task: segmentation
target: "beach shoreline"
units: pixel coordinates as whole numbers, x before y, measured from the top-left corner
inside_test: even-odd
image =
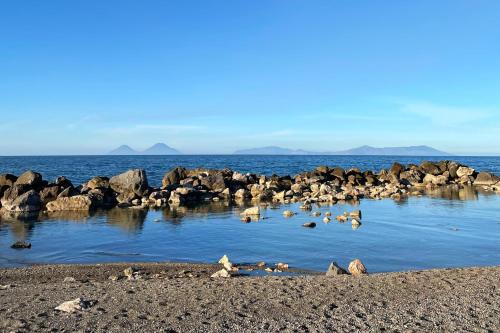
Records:
[[[72,265],[39,265],[26,268],[0,269],[0,331],[10,332],[45,331],[77,331],[108,332],[128,330],[138,331],[197,332],[303,331],[326,332],[401,330],[408,331],[470,331],[492,332],[500,330],[500,266],[433,270],[395,273],[382,273],[358,277],[343,275],[328,277],[324,275],[272,276],[245,276],[226,278],[209,278],[213,273],[221,269],[221,265],[176,263],[114,264]],[[88,309],[69,314],[54,310],[58,305],[77,298],[96,303]],[[124,278],[124,270],[130,266],[137,271],[132,280]],[[109,280],[114,275],[118,280]]]

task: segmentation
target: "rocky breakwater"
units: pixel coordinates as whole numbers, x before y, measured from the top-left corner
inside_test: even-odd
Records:
[[[474,186],[500,193],[500,178],[490,173],[478,172],[472,168],[453,161],[425,162],[419,165],[404,165],[396,163],[389,169],[378,172],[322,166],[311,171],[302,173],[293,177],[289,176],[244,174],[228,169],[223,170],[174,168],[165,174],[160,188],[150,187],[145,170],[134,169],[113,177],[96,177],[81,185],[75,187],[69,179],[61,176],[52,182],[46,182],[39,173],[28,171],[18,177],[10,174],[0,174],[0,203],[2,212],[23,213],[66,211],[87,211],[95,209],[110,208],[117,206],[139,208],[170,206],[221,200],[241,202],[246,201],[303,202],[301,209],[312,209],[311,202],[334,202],[349,200],[392,198],[398,200],[410,195],[420,195],[427,189]]]

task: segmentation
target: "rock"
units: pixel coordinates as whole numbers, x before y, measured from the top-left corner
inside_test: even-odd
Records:
[[[361,219],[362,217],[362,212],[359,210],[355,210],[357,211],[350,212],[349,215],[351,217],[358,218],[356,219]]]
[[[321,212],[314,212],[313,211],[312,216],[317,217],[321,216]]]
[[[477,176],[473,184],[477,186],[492,186],[500,182],[500,178],[493,174],[485,172],[480,172]]]
[[[361,226],[361,222],[356,218],[352,218],[351,222],[352,226],[356,226],[357,227]]]
[[[308,222],[306,223],[305,224],[304,222],[303,227],[310,228],[314,228],[316,227],[316,223],[312,222]]]
[[[363,263],[358,259],[356,259],[350,263],[348,269],[350,273],[354,276],[359,276],[364,274],[368,274],[367,270]]]
[[[240,189],[236,191],[234,195],[235,199],[242,200],[240,199],[245,199],[251,197],[251,193],[247,190],[243,189]]]
[[[115,282],[119,280],[119,277],[115,275],[112,275],[108,277],[109,280]]]
[[[15,184],[18,185],[27,185],[31,187],[29,188],[37,188],[39,189],[42,185],[43,187],[43,182],[41,174],[31,171],[27,171],[18,177]]]
[[[62,188],[63,189],[70,187],[73,187],[73,185],[71,181],[65,177],[63,176],[59,176],[61,177],[57,177],[54,183],[54,185],[56,185]]]
[[[133,279],[135,274],[137,273],[137,269],[136,269],[132,267],[127,267],[123,272],[124,275],[129,279]]]
[[[119,193],[122,198],[128,199],[135,195],[137,197],[143,197],[146,193],[148,189],[148,182],[145,170],[139,169],[134,169],[113,177],[109,181],[109,185],[115,192]]]
[[[63,281],[63,282],[68,283],[75,283],[76,281],[76,279],[72,277],[65,277]]]
[[[82,192],[86,192],[90,190],[98,189],[109,189],[110,187],[110,182],[109,178],[105,177],[94,177],[82,186]]]
[[[210,276],[212,277],[210,278],[227,278],[231,277],[230,273],[225,269],[221,269],[223,270],[218,271]]]
[[[47,211],[51,212],[58,211],[90,211],[93,207],[93,203],[91,199],[88,195],[76,195],[78,196],[66,197],[59,197],[54,201],[49,202],[46,206]]]
[[[50,186],[43,188],[40,192],[40,199],[43,205],[45,205],[49,202],[57,199],[57,198],[62,191],[61,187],[57,185],[52,185],[54,186]]]
[[[289,210],[287,210],[283,212],[283,216],[287,218],[293,217],[295,214],[295,213]]]
[[[473,168],[462,166],[460,166],[456,172],[457,176],[457,177],[461,178],[465,176],[471,176],[473,175],[475,171]]]
[[[218,262],[218,263],[223,265],[227,263],[230,263],[230,261],[227,255],[224,255]]]
[[[324,223],[328,223],[332,221],[331,220],[329,217],[325,216],[323,220]]]
[[[32,246],[32,244],[28,242],[24,241],[18,241],[11,245],[11,248],[16,249],[30,249]]]
[[[305,203],[299,207],[301,208],[299,209],[308,211],[312,210],[312,205],[308,203]]]
[[[402,164],[395,162],[389,171],[389,173],[397,177],[399,177],[401,173],[401,172],[405,171],[405,167]]]
[[[328,217],[331,217],[332,215],[332,213],[330,212],[326,212],[324,215]]]
[[[423,182],[424,184],[428,184],[441,185],[446,185],[448,180],[448,179],[446,176],[442,175],[435,176],[431,174],[428,174],[424,177]]]
[[[339,266],[336,262],[332,262],[329,267],[326,273],[326,276],[330,276],[343,275],[348,274],[348,272]]]
[[[273,272],[273,269],[268,267],[268,268],[265,269],[266,272],[271,273]]]
[[[341,223],[347,222],[348,221],[348,217],[344,215],[340,215],[336,217],[336,220]]]
[[[246,209],[243,213],[240,214],[243,216],[260,216],[260,208],[257,206]]]
[[[78,311],[81,311],[89,309],[97,303],[97,301],[88,301],[84,300],[81,298],[77,298],[77,299],[70,301],[65,302],[56,307],[55,310],[68,313],[74,313]]]
[[[435,164],[431,162],[427,161],[425,161],[420,165],[420,169],[426,174],[438,175],[442,173],[441,169]]]
[[[250,216],[243,216],[242,218],[241,216],[241,221],[245,223],[250,223],[252,219],[251,218]]]
[[[276,264],[277,269],[281,271],[287,270],[289,269],[289,265],[285,263],[280,263]]]
[[[5,290],[10,289],[14,287],[14,285],[8,284],[6,285],[0,285],[0,290]]]
[[[18,178],[14,175],[10,174],[0,174],[0,187],[5,186],[10,187],[14,185]]]
[[[42,205],[40,197],[38,193],[33,190],[31,190],[25,193],[24,193],[12,200],[6,199],[7,200],[2,199],[2,209],[11,212],[24,213],[31,212],[35,212],[40,210]],[[4,198],[8,196],[8,191],[4,194]],[[12,187],[13,189],[18,187],[18,184]]]
[[[181,180],[187,178],[187,171],[185,168],[181,167],[176,167],[165,174],[162,181],[162,188],[166,188],[170,186],[179,185]]]
[[[263,261],[259,262],[255,265],[258,267],[262,267],[261,268],[266,266],[266,263]]]

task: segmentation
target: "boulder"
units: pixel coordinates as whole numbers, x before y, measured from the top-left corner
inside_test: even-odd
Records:
[[[162,181],[162,188],[166,188],[173,185],[179,185],[181,180],[187,178],[187,171],[185,168],[181,167],[176,167],[165,174]]]
[[[359,276],[368,273],[366,268],[363,263],[358,259],[356,259],[350,263],[348,269],[350,273],[354,276]]]
[[[64,189],[68,188],[69,187],[73,187],[73,185],[71,181],[65,177],[64,176],[60,176],[55,180],[54,184],[59,186]]]
[[[231,277],[230,273],[225,269],[221,269],[223,270],[218,271],[210,276],[212,277],[210,278],[227,278]]]
[[[228,184],[227,184],[225,179],[222,173],[214,173],[216,174],[211,174],[201,179],[200,183],[208,189],[212,191],[221,192],[226,188]]]
[[[45,205],[49,202],[57,199],[57,198],[62,191],[61,187],[56,185],[52,185],[44,188],[40,191],[40,198],[43,205]]]
[[[343,275],[348,274],[348,272],[339,266],[336,262],[332,262],[329,267],[326,273],[326,276],[332,276]]]
[[[442,173],[441,168],[440,170],[439,166],[434,163],[427,161],[425,161],[421,163],[420,168],[425,174],[438,175]]]
[[[406,180],[408,184],[415,185],[421,183],[424,176],[423,173],[417,170],[410,170],[402,172],[399,176],[401,180]]]
[[[310,228],[314,228],[316,227],[316,223],[312,222],[308,222],[306,223],[305,224],[304,222],[303,227]]]
[[[0,174],[0,187],[4,186],[8,186],[9,187],[13,186],[16,181],[17,181],[17,177],[15,175],[9,174]]]
[[[148,182],[145,170],[139,169],[134,169],[113,177],[109,181],[109,185],[115,192],[119,194],[118,202],[127,202],[132,200],[136,197],[141,197],[145,195],[148,190]]]
[[[477,176],[474,182],[474,185],[479,186],[491,186],[496,184],[500,182],[500,178],[493,174],[485,172],[480,172]]]
[[[51,212],[58,211],[90,211],[93,207],[93,203],[91,199],[88,195],[76,195],[78,196],[66,197],[60,197],[55,200],[50,202],[46,205],[47,211]]]
[[[471,176],[474,174],[475,170],[472,168],[464,166],[460,166],[456,171],[457,177],[461,178],[465,176]]]
[[[443,175],[435,176],[431,174],[428,174],[424,177],[423,182],[425,184],[444,185],[446,184],[448,180],[446,176]]]
[[[95,177],[91,179],[86,183],[82,185],[82,192],[85,192],[99,188],[102,189],[106,189],[110,188],[109,178],[105,177]]]
[[[37,189],[41,188],[44,184],[41,174],[31,171],[27,171],[18,177],[15,184],[18,185],[26,185],[30,187],[31,188],[37,188]]]
[[[2,209],[11,212],[21,213],[30,212],[35,212],[40,210],[42,205],[41,204],[40,195],[33,190],[27,192],[20,195],[13,199],[6,200],[2,199]],[[20,185],[16,185],[12,188],[18,187]],[[7,192],[4,196],[4,199],[7,194]]]
[[[28,242],[24,241],[18,241],[11,245],[11,248],[16,249],[30,249],[32,246],[32,244]]]
[[[405,167],[401,164],[396,162],[397,163],[394,163],[389,171],[389,173],[397,177],[399,177],[401,173],[401,172],[405,171]]]

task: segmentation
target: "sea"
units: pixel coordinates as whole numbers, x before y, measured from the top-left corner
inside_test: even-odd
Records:
[[[239,215],[248,205],[239,205],[222,202],[205,203],[189,207],[170,207],[146,210],[116,208],[105,211],[46,214],[23,218],[8,216],[0,217],[0,267],[14,268],[38,264],[65,264],[127,262],[175,262],[216,263],[222,255],[227,254],[233,263],[287,263],[294,268],[323,272],[333,260],[344,267],[353,259],[361,259],[371,273],[443,268],[500,265],[500,195],[472,188],[466,188],[459,191],[450,190],[433,192],[426,196],[412,197],[401,201],[364,199],[359,202],[317,206],[312,210],[322,212],[320,217],[301,211],[297,204],[270,205],[263,208],[262,219],[251,223],[241,223]],[[133,168],[145,169],[151,186],[160,186],[163,175],[174,166],[213,168],[217,169],[228,168],[244,173],[293,175],[324,165],[378,171],[389,167],[395,162],[406,164],[418,164],[425,160],[437,161],[447,159],[455,160],[481,171],[487,171],[500,175],[500,157],[333,156],[193,155],[173,156],[46,156],[0,157],[0,173],[20,174],[28,169],[40,172],[46,180],[52,180],[59,176],[67,176],[76,186],[95,176],[112,176]],[[362,225],[355,229],[348,223],[322,223],[324,213],[331,212],[333,216],[359,209],[363,212]],[[25,250],[10,249],[10,245],[19,240],[31,242],[33,248]],[[291,218],[284,218],[282,214],[285,209],[299,213]],[[317,227],[312,229],[301,227],[304,222],[316,222]]]

